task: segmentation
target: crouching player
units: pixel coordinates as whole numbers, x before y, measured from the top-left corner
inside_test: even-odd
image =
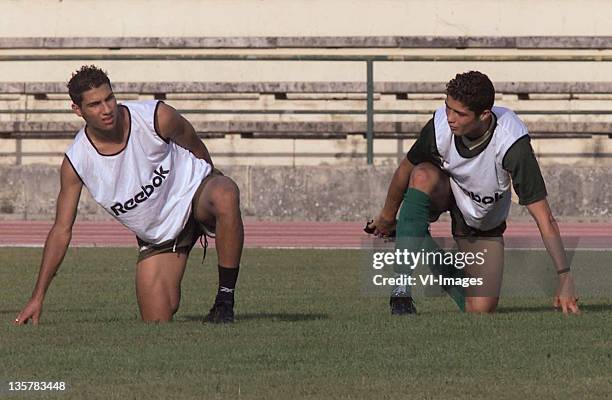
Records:
[[[61,183],[54,224],[47,237],[38,278],[30,300],[14,321],[18,326],[31,320],[36,325],[40,320],[45,294],[68,248],[82,188],[86,186],[94,199],[112,216],[136,234],[139,247],[139,255],[136,268],[136,293],[141,316],[144,321],[170,321],[178,308],[181,295],[181,282],[189,253],[199,237],[207,232],[216,234],[216,246],[219,264],[219,286],[214,304],[204,321],[215,323],[234,322],[234,294],[243,244],[243,227],[239,204],[239,190],[234,182],[215,170],[207,148],[197,136],[193,126],[174,109],[159,101],[142,101],[117,104],[107,73],[93,66],[84,66],[72,76],[68,86],[74,112],[86,122],[67,151],[60,170]]]
[[[419,137],[393,175],[384,206],[377,218],[366,229],[380,237],[386,237],[396,231],[398,245],[415,252],[434,249],[435,245],[429,233],[429,223],[435,221],[444,211],[450,211],[452,222],[452,233],[460,252],[486,253],[484,265],[466,266],[461,275],[468,277],[480,277],[485,283],[483,287],[474,287],[458,293],[456,288],[445,288],[461,308],[469,312],[494,312],[498,303],[504,260],[503,234],[511,204],[511,184],[519,198],[519,203],[525,206],[537,224],[546,248],[557,270],[559,285],[553,301],[555,308],[561,308],[564,313],[578,313],[573,278],[568,265],[558,226],[547,202],[545,184],[531,146],[526,126],[510,109],[494,106],[495,91],[492,83],[485,74],[475,71],[456,75],[447,85],[445,106],[436,110],[433,117],[423,128]],[[397,286],[391,295],[390,304],[392,314],[399,315],[417,312],[407,286]],[[396,223],[396,216],[401,204],[401,209]]]

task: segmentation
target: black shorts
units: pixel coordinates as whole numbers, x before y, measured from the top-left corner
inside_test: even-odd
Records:
[[[199,238],[203,235],[214,236],[215,226],[206,226],[196,220],[193,211],[203,189],[212,176],[223,176],[222,172],[214,168],[213,171],[203,179],[195,193],[192,200],[192,210],[185,226],[176,238],[168,240],[158,244],[149,243],[136,236],[139,248],[138,262],[154,255],[166,253],[189,253]]]
[[[430,210],[429,222],[433,222],[437,221],[442,213],[449,211],[451,216],[451,229],[453,237],[469,238],[486,237],[502,237],[506,229],[506,221],[504,221],[495,228],[485,231],[469,226],[456,203],[454,196],[451,193],[450,204],[450,210]]]

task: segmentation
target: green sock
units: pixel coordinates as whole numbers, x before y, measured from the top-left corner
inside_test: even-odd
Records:
[[[465,289],[460,286],[454,286],[443,285],[442,288],[451,298],[457,305],[461,311],[465,311]],[[463,271],[456,268],[452,265],[440,264],[435,264],[429,265],[430,271],[435,275],[441,275],[444,277],[463,277]],[[433,239],[429,233],[422,243],[422,248],[427,252],[438,252],[442,253],[442,260],[444,260],[446,252],[442,249],[439,246]]]
[[[404,195],[404,200],[399,215],[396,230],[396,248],[406,249],[411,252],[430,251],[439,251],[443,252],[431,236],[429,230],[429,216],[431,199],[429,195],[419,190],[412,188],[408,188]],[[465,297],[464,292],[461,288],[453,286],[442,287],[449,295],[463,312],[465,308]],[[445,266],[432,265],[430,268],[435,274],[441,274],[447,277],[456,271],[451,271]],[[399,273],[410,273],[405,269],[395,269]]]
[[[400,210],[396,227],[396,241],[395,246],[396,250],[407,250],[411,252],[418,252],[424,237],[428,230],[427,216],[431,200],[429,196],[425,193],[415,189],[410,188],[405,191],[402,206]],[[406,265],[395,265],[394,270],[396,274],[411,275],[413,269]],[[410,292],[409,287],[407,291]]]
[[[396,230],[396,234],[398,238],[414,237],[418,237],[422,238],[429,233],[429,225],[428,221],[429,211],[431,203],[431,199],[429,195],[423,192],[413,188],[408,188],[404,194],[403,204],[400,210]]]

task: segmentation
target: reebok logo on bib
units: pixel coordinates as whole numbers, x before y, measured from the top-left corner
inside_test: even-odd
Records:
[[[123,203],[118,202],[110,207],[116,217],[137,207],[139,203],[141,203],[145,201],[154,193],[155,189],[162,185],[170,171],[171,170],[164,170],[162,165],[156,170],[154,170],[154,176],[150,183],[141,187],[142,190],[134,196]]]
[[[462,189],[465,194],[471,198],[473,202],[484,204],[491,204],[496,202],[500,200],[504,197],[504,193],[497,193],[497,191],[494,195],[488,196],[481,196],[470,191],[468,191],[464,189]]]

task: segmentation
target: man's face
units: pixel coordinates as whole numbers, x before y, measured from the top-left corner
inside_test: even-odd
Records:
[[[448,122],[452,133],[456,136],[464,136],[479,132],[484,115],[486,111],[482,114],[478,116],[464,104],[448,95],[447,95],[445,103],[446,103],[446,113]]]
[[[73,103],[72,107],[76,114],[84,119],[89,127],[102,131],[111,131],[115,126],[117,121],[118,111],[117,101],[111,88],[108,84],[104,84],[98,87],[88,90],[83,93],[81,107]]]

